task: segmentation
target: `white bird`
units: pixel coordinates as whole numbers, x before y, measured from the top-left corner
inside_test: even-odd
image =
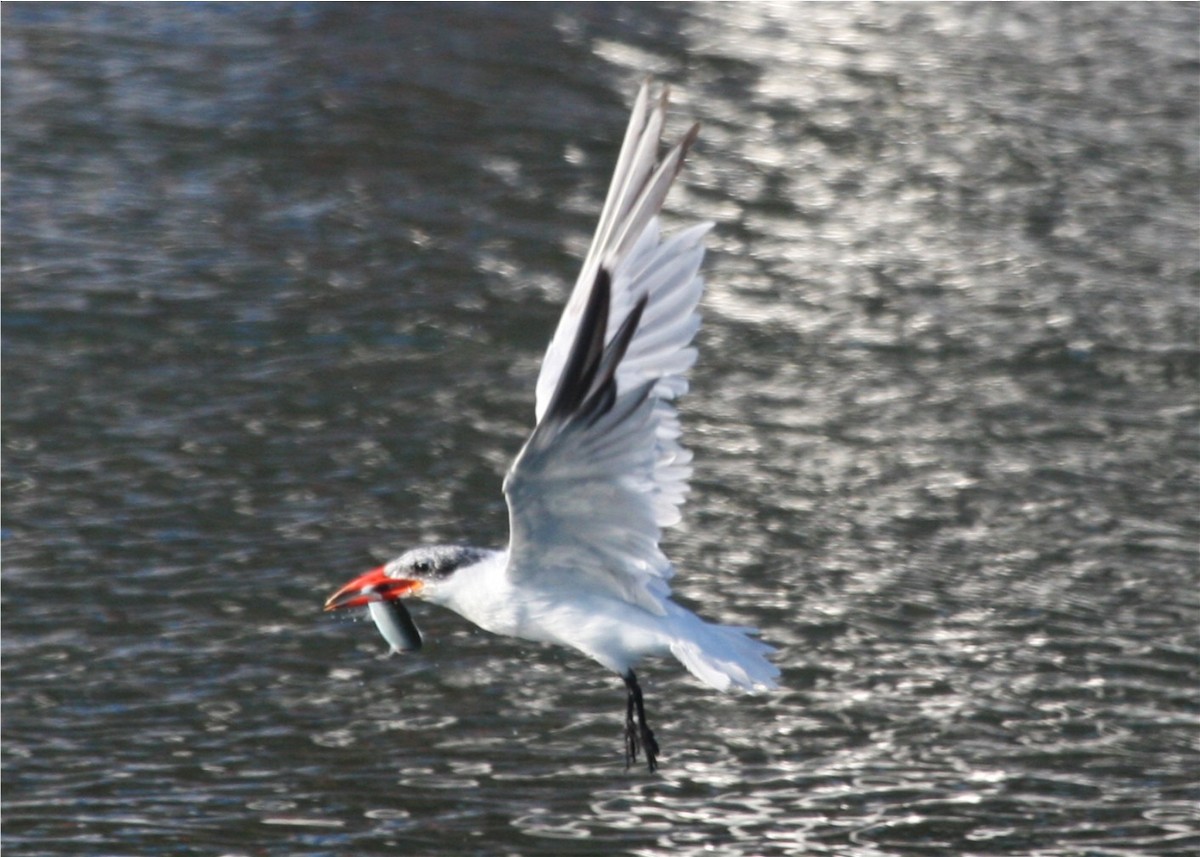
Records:
[[[409,595],[445,606],[492,633],[565,646],[581,652],[623,677],[627,690],[625,733],[626,768],[644,751],[649,770],[655,771],[659,749],[646,719],[642,693],[633,668],[643,657],[673,655],[698,679],[717,690],[763,691],[775,688],[779,670],[765,657],[775,650],[752,637],[753,629],[709,623],[672,600],[668,583],[675,571],[659,546],[662,528],[677,524],[689,481],[691,454],[682,447],[674,400],[688,389],[685,375],[697,357],[691,342],[700,323],[696,309],[704,286],[699,271],[710,223],[701,223],[665,240],[660,237],[658,214],[700,126],[694,125],[659,163],[657,156],[669,93],[651,102],[648,82],[639,91],[596,233],[578,279],[545,356],[536,385],[536,425],[502,483],[509,511],[510,537],[506,551],[443,545],[416,548],[346,584],[327,600],[325,610],[367,605],[384,636],[397,652],[420,648],[420,636],[398,599]]]

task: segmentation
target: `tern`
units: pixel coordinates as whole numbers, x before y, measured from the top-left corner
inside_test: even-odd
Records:
[[[759,640],[756,629],[710,623],[672,600],[668,582],[675,570],[659,546],[662,529],[677,524],[691,474],[691,453],[683,448],[675,400],[687,390],[686,374],[698,356],[691,343],[700,323],[697,308],[704,285],[699,272],[711,223],[700,223],[669,238],[660,237],[659,212],[700,126],[696,124],[659,160],[658,156],[669,92],[652,99],[648,80],[638,93],[595,236],[542,363],[536,386],[535,427],[508,471],[503,486],[509,514],[510,540],[505,551],[459,546],[419,546],[347,583],[326,601],[325,610],[366,606],[393,651],[419,649],[422,637],[399,599],[410,596],[447,607],[491,633],[574,648],[622,677],[626,690],[624,751],[627,769],[643,751],[650,772],[656,770],[659,748],[646,716],[642,691],[633,667],[647,656],[673,656],[701,682],[720,691],[760,692],[775,689],[779,669],[766,657],[776,650]]]

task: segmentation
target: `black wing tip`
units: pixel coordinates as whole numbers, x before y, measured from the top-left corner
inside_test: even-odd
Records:
[[[553,398],[542,419],[546,425],[563,425],[577,419],[591,425],[612,408],[617,396],[616,373],[637,330],[648,301],[648,295],[642,295],[609,342],[605,344],[611,308],[611,272],[607,266],[600,266],[580,322],[577,335]]]
[[[608,319],[611,302],[611,272],[602,265],[597,273],[584,310],[580,318],[575,338],[553,396],[543,418],[547,422],[565,422],[589,397],[597,371],[604,353]]]
[[[703,124],[697,121],[693,123],[677,144],[681,150],[680,159],[681,164],[693,145],[697,140]]]
[[[599,381],[595,385],[594,391],[579,409],[579,416],[590,426],[612,409],[617,397],[616,372],[637,330],[649,296],[643,293],[604,351],[598,369]]]
[[[679,159],[676,173],[683,162],[687,154],[697,139],[701,129],[701,123],[696,121],[689,128],[676,142],[671,149],[679,149]],[[665,115],[669,110],[672,91],[670,84],[664,82],[656,102],[651,101],[647,108],[653,112],[660,112]],[[654,81],[653,77],[648,76],[643,79],[639,93],[639,98],[642,90],[646,90],[647,94]]]

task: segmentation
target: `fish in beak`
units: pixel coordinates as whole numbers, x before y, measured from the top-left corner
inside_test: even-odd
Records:
[[[366,605],[373,620],[393,652],[408,652],[420,649],[422,644],[421,634],[400,599],[417,592],[424,586],[420,580],[387,577],[382,566],[366,573],[348,583],[332,595],[325,603],[325,611]]]

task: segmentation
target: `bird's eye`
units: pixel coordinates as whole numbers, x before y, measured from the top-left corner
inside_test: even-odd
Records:
[[[419,560],[414,565],[415,570],[422,573],[427,573],[431,571],[432,567],[430,562],[426,560]]]

